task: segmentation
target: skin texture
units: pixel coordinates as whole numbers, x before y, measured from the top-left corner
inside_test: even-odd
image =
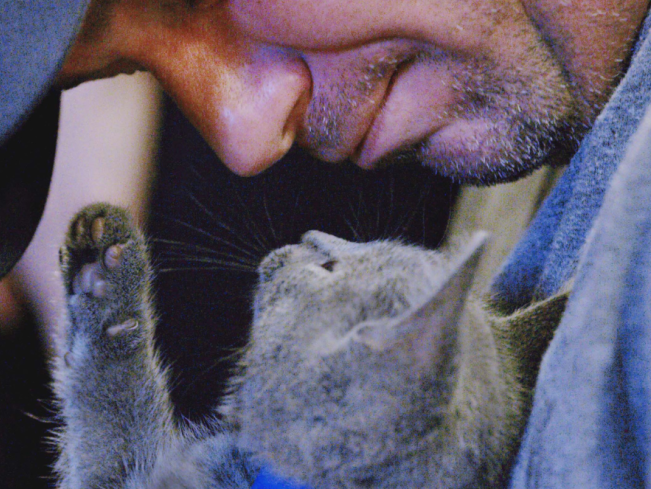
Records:
[[[152,72],[194,123],[227,166],[240,175],[255,174],[275,163],[296,141],[324,161],[338,162],[347,159],[368,168],[391,161],[398,155],[414,157],[438,172],[462,181],[488,183],[513,179],[551,160],[562,161],[595,118],[625,68],[632,45],[649,3],[645,0],[435,0],[226,0],[96,0],[59,77],[65,86],[91,78],[144,68]]]

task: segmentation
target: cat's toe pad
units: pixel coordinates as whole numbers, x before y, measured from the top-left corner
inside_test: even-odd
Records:
[[[107,268],[111,270],[117,268],[121,264],[123,256],[124,250],[124,244],[116,244],[107,248],[107,249],[104,255],[104,263]]]
[[[88,263],[83,265],[80,271],[75,277],[73,281],[73,291],[76,295],[82,293],[91,295],[98,298],[104,297],[106,295],[107,285],[106,279],[99,263],[97,261],[92,263]]]
[[[82,214],[78,216],[72,227],[71,237],[73,242],[76,247],[89,246],[98,246],[104,236],[105,228],[105,218],[102,216],[93,217],[88,215]]]

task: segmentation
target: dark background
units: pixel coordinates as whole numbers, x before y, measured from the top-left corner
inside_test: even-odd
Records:
[[[270,170],[254,178],[241,178],[229,173],[171,101],[167,100],[159,162],[159,177],[154,191],[148,231],[156,273],[156,307],[160,318],[156,337],[165,362],[172,367],[173,399],[180,415],[198,422],[207,415],[218,400],[233,365],[234,354],[246,341],[250,316],[249,306],[256,277],[254,264],[275,247],[297,242],[303,233],[315,228],[355,242],[392,237],[434,248],[441,243],[448,221],[450,208],[458,190],[454,184],[413,163],[372,171],[361,170],[351,164],[329,165],[318,162],[296,148]],[[29,320],[13,334],[0,337],[0,486],[6,489],[52,487],[48,466],[53,459],[44,442],[52,417],[48,375],[34,320]]]

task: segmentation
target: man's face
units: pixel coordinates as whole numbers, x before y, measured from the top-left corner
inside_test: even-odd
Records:
[[[141,68],[152,72],[202,133],[223,161],[238,174],[255,174],[277,161],[295,141],[323,160],[337,162],[348,158],[364,168],[411,156],[442,174],[467,182],[489,182],[511,179],[542,164],[550,155],[583,133],[603,105],[627,60],[628,53],[648,5],[646,0],[119,0],[96,0],[59,77],[64,84]]]

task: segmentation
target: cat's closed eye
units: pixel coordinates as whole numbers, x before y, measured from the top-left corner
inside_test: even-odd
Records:
[[[330,259],[319,265],[322,267],[322,268],[330,272],[334,271],[334,269],[337,263],[337,261],[333,259]]]

